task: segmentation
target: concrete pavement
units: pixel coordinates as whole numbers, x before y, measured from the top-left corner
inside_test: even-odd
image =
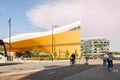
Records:
[[[71,65],[69,64],[69,60],[61,60],[63,61],[59,60],[61,61],[53,61],[55,62],[49,61],[40,61],[42,62],[36,61],[22,61],[18,63],[14,63],[16,64],[12,63],[10,66],[10,64],[6,65],[0,65],[0,76],[5,76],[17,74],[21,74],[33,72],[39,71],[45,69],[59,68],[59,67]],[[113,71],[109,72],[107,69],[103,69],[101,63],[102,65],[102,60],[90,60],[89,63],[91,65],[99,64],[100,66],[95,67],[79,73],[66,78],[63,80],[119,80],[120,78],[120,61],[114,61],[114,67]],[[79,60],[78,59],[77,64],[83,64],[86,62],[83,60]],[[4,80],[3,78],[2,80]]]
[[[0,76],[3,75],[17,74],[27,72],[32,72],[41,70],[46,69],[58,68],[61,67],[70,65],[70,61],[68,60],[55,60],[52,62],[51,60],[41,61],[34,61],[26,60],[22,60],[20,61],[16,61],[4,63],[0,63]],[[100,60],[90,60],[89,63],[93,65],[96,64],[100,64],[103,62]],[[85,60],[83,59],[79,60],[76,60],[76,64],[84,64],[85,62]]]
[[[57,68],[65,66],[70,65],[69,62],[69,60],[62,60],[58,61],[60,60],[54,60],[56,61],[51,62],[53,61],[23,61],[15,62],[17,61],[14,62],[0,63],[0,76],[6,75],[19,74],[23,73],[34,72],[42,70],[47,69]]]
[[[109,69],[104,69],[103,70],[102,65],[95,67],[91,69],[89,69],[85,71],[74,75],[64,79],[65,80],[120,80],[120,61],[114,61],[114,67],[112,71],[107,70]]]

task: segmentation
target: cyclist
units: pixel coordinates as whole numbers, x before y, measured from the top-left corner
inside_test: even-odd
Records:
[[[72,53],[70,57],[70,62],[71,60],[72,65],[75,64],[75,60],[76,58],[75,53]]]

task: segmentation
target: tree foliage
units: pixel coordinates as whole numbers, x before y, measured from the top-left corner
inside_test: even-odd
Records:
[[[120,52],[110,52],[115,55],[120,55]]]
[[[38,57],[39,55],[40,49],[39,51],[39,46],[36,46],[34,47],[32,52],[34,57]]]
[[[75,56],[78,57],[79,56],[78,53],[77,48],[75,51]]]
[[[66,52],[66,56],[65,54],[66,59],[69,57],[70,53],[67,49]]]
[[[53,54],[56,59],[57,56],[57,52],[55,50]]]

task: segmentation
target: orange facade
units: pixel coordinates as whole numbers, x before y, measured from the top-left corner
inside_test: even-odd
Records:
[[[70,54],[76,51],[77,51],[79,58],[80,56],[81,51],[80,47],[81,35],[81,31],[79,30],[75,30],[71,31],[65,32],[54,34],[52,38],[52,36],[53,35],[49,35],[35,38],[25,40],[14,42],[12,42],[12,52],[19,52],[32,51],[35,46],[38,46],[40,50],[40,51],[50,54],[52,54],[52,40],[53,38],[53,44],[54,52],[56,52],[58,58],[59,57],[65,56],[67,50],[68,51],[69,51]],[[9,50],[8,46],[7,49],[8,50]]]

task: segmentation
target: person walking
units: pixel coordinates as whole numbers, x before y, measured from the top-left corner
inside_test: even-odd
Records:
[[[109,56],[108,61],[108,68],[111,70],[113,67],[113,56],[111,52],[110,52],[108,56]]]
[[[88,64],[89,56],[87,53],[85,56],[85,61],[86,59],[85,65],[88,65],[89,63]]]
[[[109,58],[108,53],[105,53],[103,57],[103,68],[107,68],[108,67],[107,63],[108,65],[108,60]]]

